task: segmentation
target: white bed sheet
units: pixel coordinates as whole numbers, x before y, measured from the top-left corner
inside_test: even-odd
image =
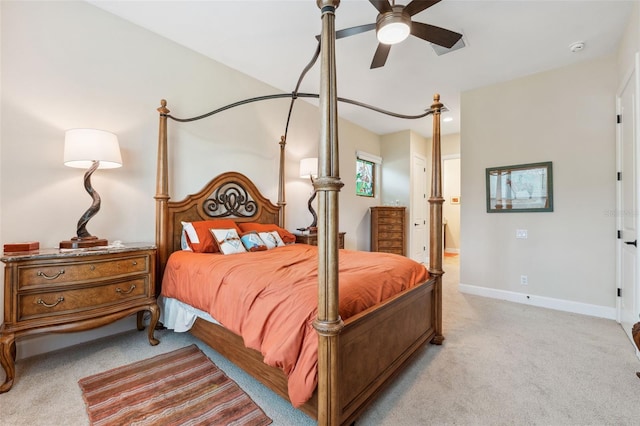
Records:
[[[158,302],[161,311],[160,318],[160,322],[167,328],[179,332],[185,332],[190,330],[197,318],[201,318],[207,321],[219,324],[221,324],[209,314],[173,298],[167,298],[160,295]]]

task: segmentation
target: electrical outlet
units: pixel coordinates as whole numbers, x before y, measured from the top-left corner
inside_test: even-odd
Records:
[[[516,232],[516,239],[527,239],[528,237],[528,231],[525,229],[517,229]]]
[[[521,285],[528,285],[528,276],[526,275],[521,275],[520,280]]]

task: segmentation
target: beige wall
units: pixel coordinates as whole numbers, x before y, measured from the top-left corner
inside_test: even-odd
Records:
[[[511,300],[613,318],[615,313],[615,218],[606,213],[615,207],[615,99],[617,83],[616,59],[612,56],[462,93],[461,153],[462,159],[461,264],[460,276],[461,290]],[[554,213],[486,213],[485,194],[485,167],[553,161]],[[515,239],[515,229],[528,229],[528,240]],[[520,275],[527,275],[529,284],[524,286],[520,284]]]
[[[635,2],[629,19],[629,23],[624,32],[620,45],[617,57],[618,67],[618,80],[622,85],[622,83],[634,65],[634,56],[636,52],[640,51],[640,2]]]
[[[76,222],[92,201],[82,187],[82,171],[62,166],[64,130],[76,127],[93,127],[112,131],[119,136],[124,165],[121,169],[96,171],[91,182],[102,198],[102,209],[88,224],[89,232],[112,241],[153,241],[155,214],[154,204],[158,121],[157,107],[161,98],[167,98],[172,114],[181,117],[194,116],[235,101],[259,95],[276,93],[275,89],[84,2],[0,2],[2,56],[1,71],[3,123],[0,134],[0,204],[0,243],[35,240],[45,247],[53,247],[75,235]],[[283,133],[289,106],[289,100],[278,100],[239,107],[198,123],[169,125],[171,163],[177,172],[170,175],[170,190],[175,200],[198,190],[216,174],[230,170],[240,171],[255,181],[260,190],[273,200],[277,199],[278,140]],[[296,104],[289,131],[287,150],[287,228],[292,229],[310,224],[311,217],[307,209],[310,187],[309,181],[299,178],[299,158],[318,155],[319,115],[316,107],[299,99]],[[345,184],[340,196],[340,229],[346,232],[346,248],[365,248],[369,246],[368,221],[365,229],[370,201],[354,196],[355,151],[359,149],[379,155],[379,137],[350,123],[340,121],[341,176]],[[38,340],[30,346],[18,345],[20,357],[117,330],[131,327],[132,321],[125,324],[81,334],[59,336]]]
[[[430,157],[431,141],[412,131],[406,130],[385,135],[381,137],[381,150],[383,159],[381,185],[382,205],[395,205],[406,206],[406,254],[415,260],[425,262],[426,258],[414,248],[415,229],[411,225],[414,221],[414,212],[420,207],[415,203],[422,203],[424,208],[425,216],[428,220],[428,209],[427,200],[423,198],[417,200],[413,199],[412,189],[415,179],[420,179],[423,173],[414,171],[414,157],[418,156],[424,159],[427,170],[426,178],[427,182],[425,189],[428,196],[429,192],[430,172]],[[423,243],[417,246],[428,248],[429,228],[427,224]]]
[[[460,155],[460,133],[454,133],[456,134],[441,135],[441,151],[443,157],[447,156],[456,155]]]
[[[615,192],[615,95],[632,69],[635,56],[640,49],[640,4],[636,1],[616,55],[464,93],[462,97],[462,124],[461,139],[463,200],[461,224],[462,242],[460,290],[488,296],[615,319],[615,215],[610,214],[616,207]],[[486,214],[484,198],[484,167],[544,160],[554,161],[555,213]],[[515,229],[529,229],[529,240],[514,240]],[[519,285],[519,277],[524,274],[529,276],[529,286]],[[486,108],[486,102],[494,104],[496,108]]]
[[[382,136],[381,141],[381,154],[383,158],[381,177],[381,205],[392,205],[396,204],[408,206],[410,199],[410,189],[409,185],[410,175],[410,153],[411,149],[410,138],[411,131],[407,130]]]

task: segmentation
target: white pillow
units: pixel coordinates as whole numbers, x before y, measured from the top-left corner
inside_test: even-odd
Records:
[[[181,223],[183,228],[183,230],[188,236],[191,241],[195,243],[199,243],[199,239],[196,231],[191,222],[186,222],[182,221]]]
[[[218,245],[220,252],[226,255],[229,254],[241,253],[245,253],[246,250],[236,230],[234,229],[210,229],[211,234],[213,235],[214,239]]]
[[[181,249],[188,251],[193,251],[192,250],[187,241],[187,235],[190,241],[197,243],[199,243],[199,239],[195,230],[195,229],[191,223],[182,221],[181,244]]]
[[[285,244],[277,231],[273,231],[269,232],[259,232],[258,234],[264,242],[268,249],[272,249],[278,247],[285,246]]]

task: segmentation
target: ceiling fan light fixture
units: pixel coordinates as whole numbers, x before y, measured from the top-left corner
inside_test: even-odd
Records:
[[[404,11],[404,7],[400,6],[394,6],[392,11],[378,15],[376,22],[376,34],[379,42],[385,44],[391,45],[399,43],[405,40],[409,35],[411,31],[411,18],[409,14]]]

